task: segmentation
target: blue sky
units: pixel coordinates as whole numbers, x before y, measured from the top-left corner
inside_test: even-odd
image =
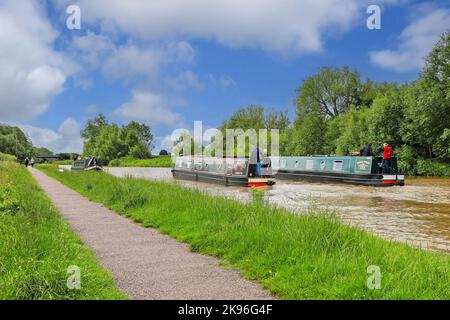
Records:
[[[157,139],[154,151],[167,147],[168,135],[176,128],[191,128],[194,120],[201,120],[206,127],[217,126],[240,106],[261,104],[272,110],[288,111],[293,119],[295,91],[306,77],[315,73],[323,66],[349,66],[358,70],[364,80],[405,82],[416,79],[423,64],[423,58],[442,32],[450,28],[450,1],[425,2],[404,0],[364,1],[348,0],[300,1],[250,0],[245,2],[234,0],[151,1],[59,0],[24,1],[0,0],[0,69],[0,121],[18,125],[25,131],[36,145],[48,147],[55,151],[81,151],[82,142],[78,132],[87,120],[100,112],[114,122],[121,124],[133,120],[150,124]],[[81,30],[68,30],[66,26],[66,7],[76,3],[81,10]],[[381,8],[381,30],[369,30],[366,26],[368,4],[378,4]]]

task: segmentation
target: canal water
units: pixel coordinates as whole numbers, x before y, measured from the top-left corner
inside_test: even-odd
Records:
[[[266,189],[265,198],[269,203],[281,206],[298,213],[313,209],[333,211],[345,223],[358,226],[388,239],[405,242],[418,247],[450,253],[450,178],[407,178],[405,187],[390,187],[382,188],[339,184],[298,182],[278,180],[275,186]],[[107,168],[106,171],[115,176],[174,181],[169,168]],[[221,195],[243,201],[250,201],[252,197],[249,188],[229,187],[184,181],[178,181],[184,186],[191,188],[198,188],[212,194]]]

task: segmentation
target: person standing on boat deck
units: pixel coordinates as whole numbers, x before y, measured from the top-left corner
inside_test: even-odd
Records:
[[[254,149],[250,158],[250,162],[249,166],[250,172],[253,176],[259,177],[261,174],[261,166],[259,146],[255,146],[257,147]]]
[[[364,147],[362,152],[362,156],[373,156],[372,145],[372,143],[369,143],[368,145]]]
[[[383,159],[382,167],[383,169],[383,173],[390,173],[391,171],[391,160],[393,152],[393,148],[386,143],[384,143],[383,146],[384,146]]]

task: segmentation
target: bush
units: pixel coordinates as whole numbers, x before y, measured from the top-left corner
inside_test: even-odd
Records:
[[[119,167],[120,165],[120,160],[118,159],[113,159],[115,160],[111,160],[109,164],[110,167]]]
[[[154,156],[147,159],[140,159],[129,157],[125,157],[118,159],[111,160],[109,163],[110,168],[111,167],[167,167],[172,167],[172,160],[170,156]]]
[[[398,156],[398,165],[399,171],[405,174],[412,175],[416,175],[417,173],[417,161],[418,155],[415,149],[409,146],[405,145],[403,145],[400,149]]]
[[[438,162],[434,160],[426,159],[427,160],[421,159],[420,158],[417,162],[417,173],[418,175],[429,176],[443,176],[450,177],[450,165]]]
[[[8,154],[4,153],[1,153],[0,151],[0,161],[15,161],[17,160],[15,156],[13,155]]]

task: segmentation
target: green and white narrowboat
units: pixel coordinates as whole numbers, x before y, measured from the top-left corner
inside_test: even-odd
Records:
[[[382,166],[383,159],[379,157],[345,156],[341,157],[327,156],[312,156],[308,157],[271,157],[275,178],[280,179],[300,180],[329,182],[346,183],[373,186],[385,186],[404,185],[404,175],[398,173],[395,157],[391,159],[392,164],[388,173],[383,173]]]

